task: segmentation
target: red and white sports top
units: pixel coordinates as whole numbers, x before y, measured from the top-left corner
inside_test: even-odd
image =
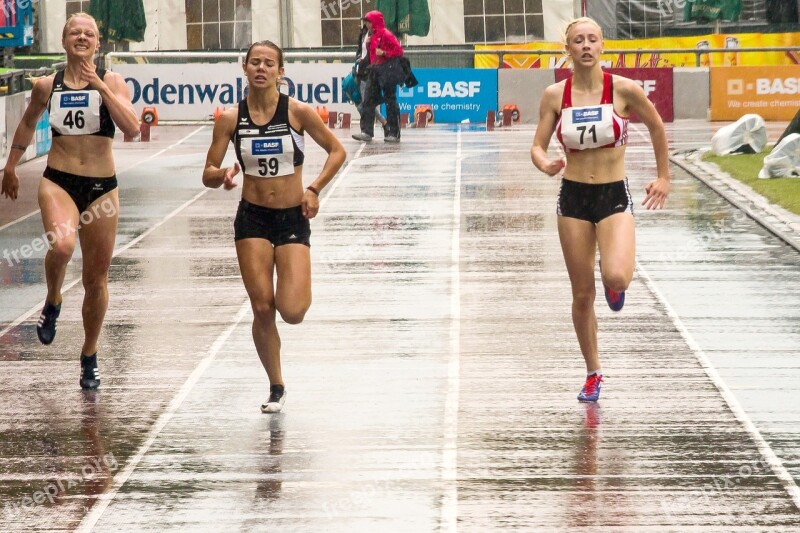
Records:
[[[612,75],[604,72],[603,93],[600,104],[596,105],[577,107],[572,107],[572,76],[566,80],[559,119],[556,126],[556,134],[559,141],[564,147],[565,152],[570,152],[595,148],[609,148],[627,145],[629,118],[619,116],[613,109],[613,86]]]

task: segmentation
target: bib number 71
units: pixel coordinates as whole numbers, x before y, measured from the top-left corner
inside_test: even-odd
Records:
[[[579,126],[575,128],[581,132],[580,137],[580,144],[584,144],[584,138],[587,130],[587,126]],[[593,143],[597,143],[596,125],[592,125],[588,130],[588,132],[592,135]]]

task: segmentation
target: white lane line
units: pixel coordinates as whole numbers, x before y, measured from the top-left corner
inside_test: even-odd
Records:
[[[734,416],[744,428],[754,442],[763,459],[767,462],[798,509],[800,509],[800,490],[791,475],[752,421],[699,345],[685,326],[679,316],[658,289],[649,275],[637,259],[636,264],[637,270],[644,280],[647,287],[663,306],[679,332],[695,355],[708,377],[719,391],[723,399],[728,405]]]
[[[208,192],[211,189],[204,189],[170,213],[164,218],[155,224],[146,231],[123,246],[115,250],[112,257],[116,257],[141,241],[158,228]],[[0,339],[12,329],[20,324],[33,314],[41,309],[44,305],[44,299],[33,307],[21,315],[6,327],[0,331]],[[82,280],[79,276],[78,278],[66,284],[62,288],[62,294],[69,290]]]
[[[205,126],[201,126],[194,130],[173,144],[150,156],[144,159],[140,160],[120,171],[117,173],[121,174],[139,166],[149,161],[178,146],[186,141],[207,127]]]
[[[34,211],[20,217],[10,222],[9,222],[2,226],[0,226],[0,231],[1,231],[9,227],[25,220],[41,212],[42,210],[38,209]]]
[[[320,210],[339,185],[350,172],[356,160],[358,160],[366,145],[362,143],[353,158],[349,161],[345,167],[333,181],[327,194],[320,201]]]
[[[125,484],[164,428],[170,421],[188,395],[211,364],[227,340],[246,315],[250,307],[250,299],[246,298],[230,326],[214,342],[207,355],[197,366],[178,392],[173,398],[166,410],[161,414],[136,452],[127,463],[121,473],[114,478],[114,483],[108,492],[101,495],[89,513],[84,518],[76,531],[81,532],[90,532],[94,527],[121,488]],[[320,209],[327,201],[333,192],[350,171],[355,161],[363,151],[364,145],[357,151],[355,156],[335,180],[328,193],[320,202]],[[210,189],[205,189],[193,199],[190,203]]]
[[[453,205],[453,228],[451,240],[451,303],[450,350],[448,363],[447,382],[447,391],[445,400],[443,456],[442,461],[442,479],[445,490],[442,501],[439,530],[445,532],[456,532],[458,513],[457,456],[458,419],[460,384],[460,258],[460,243],[462,160],[462,134],[460,126],[457,135],[456,164]]]
[[[88,514],[83,519],[75,531],[82,532],[91,532],[104,512],[120,489],[127,481],[150,448],[162,430],[170,421],[207,369],[212,363],[224,344],[246,315],[251,305],[248,298],[240,308],[233,321],[225,331],[215,340],[206,356],[197,366],[174,397],[167,408],[158,418],[149,432],[145,440],[118,475],[114,476],[114,482],[109,491],[100,495]]]
[[[150,160],[181,144],[193,136],[206,127],[204,125],[188,134],[177,142],[146,158],[138,161],[132,165],[124,169],[117,172],[118,176]],[[1,231],[30,217],[40,213],[40,210],[36,210],[10,222],[0,227],[0,231]]]

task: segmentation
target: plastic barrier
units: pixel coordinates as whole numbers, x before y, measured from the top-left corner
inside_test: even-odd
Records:
[[[746,114],[735,122],[721,128],[712,136],[712,151],[717,155],[726,155],[734,153],[745,153],[749,154],[760,153],[765,147],[767,143],[767,131],[764,119],[759,114]]]
[[[144,122],[140,124],[139,134],[134,137],[124,134],[123,138],[124,142],[149,142],[151,137],[150,132],[150,125]]]
[[[316,109],[317,114],[319,115],[321,119],[324,123],[329,124],[329,120],[330,114],[326,106],[317,106]]]
[[[157,111],[155,107],[146,107],[142,110],[141,119],[142,122],[151,126],[158,126],[158,115]]]
[[[425,128],[430,123],[434,123],[434,114],[431,105],[427,104],[419,104],[415,106],[414,117],[414,127],[419,128]]]

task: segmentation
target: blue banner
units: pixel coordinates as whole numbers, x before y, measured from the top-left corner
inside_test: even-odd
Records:
[[[35,131],[35,140],[34,138],[36,155],[39,156],[47,154],[50,150],[52,142],[51,131],[49,121],[49,113],[46,109],[37,123]]]
[[[409,113],[413,122],[414,107],[419,104],[431,105],[434,115],[434,122],[443,123],[458,123],[467,120],[480,123],[485,122],[488,110],[497,110],[498,86],[498,78],[496,69],[412,69],[420,84],[412,89],[398,88],[398,101],[401,113]]]

